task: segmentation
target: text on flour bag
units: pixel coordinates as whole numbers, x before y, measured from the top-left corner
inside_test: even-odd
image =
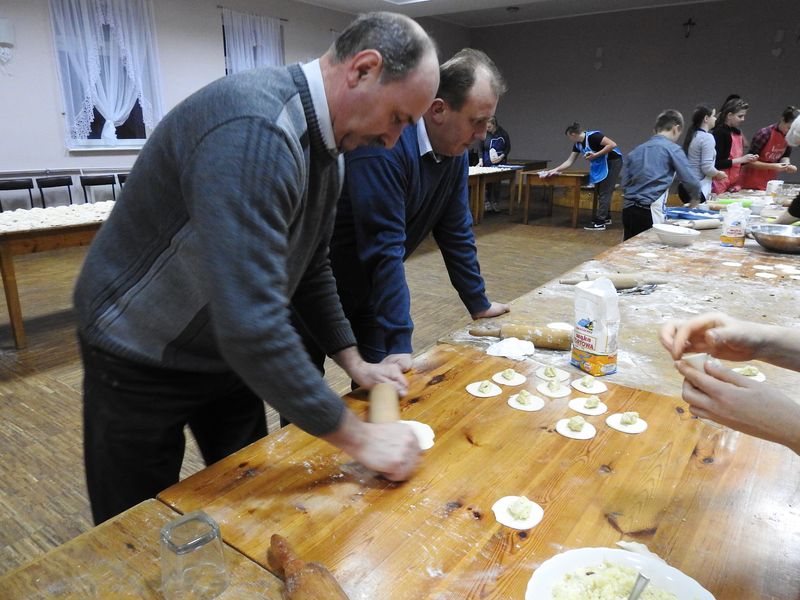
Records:
[[[578,283],[575,288],[575,299],[574,303],[575,315],[571,360],[573,365],[594,376],[600,376],[617,372],[617,353],[619,322],[618,296],[613,283],[607,278],[600,278],[595,280]]]

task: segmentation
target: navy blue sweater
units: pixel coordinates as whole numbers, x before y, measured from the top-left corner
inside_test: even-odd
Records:
[[[346,154],[346,175],[330,249],[330,258],[345,312],[352,322],[355,307],[370,306],[386,335],[386,350],[389,354],[410,353],[413,325],[410,315],[410,294],[406,283],[403,263],[432,231],[440,249],[452,284],[471,315],[490,307],[480,272],[468,203],[468,171],[467,156],[445,157],[438,164],[431,154],[420,156],[416,126],[409,126],[404,131],[395,147],[390,149],[364,147]]]

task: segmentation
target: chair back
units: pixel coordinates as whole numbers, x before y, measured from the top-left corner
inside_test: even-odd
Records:
[[[125,182],[126,182],[128,174],[126,173],[117,173],[116,177],[121,188]]]
[[[84,198],[85,202],[88,203],[87,188],[95,186],[106,185],[111,185],[112,189],[112,196],[115,201],[116,199],[115,188],[116,182],[115,177],[112,173],[107,175],[80,176],[80,182],[83,188]]]
[[[52,176],[36,178],[36,182],[40,192],[42,207],[46,207],[44,194],[43,190],[48,188],[61,187],[66,187],[69,197],[70,206],[73,202],[71,191],[71,187],[73,183],[72,177],[68,175],[66,176]]]
[[[30,178],[22,178],[18,179],[10,179],[0,180],[0,191],[21,190],[28,190],[30,205],[33,209],[33,200],[32,196],[33,180]],[[0,212],[4,211],[0,202]]]

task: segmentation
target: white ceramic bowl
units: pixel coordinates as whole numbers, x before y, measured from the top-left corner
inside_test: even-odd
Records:
[[[691,245],[696,238],[700,235],[699,231],[693,229],[666,224],[654,224],[653,228],[661,242],[673,246],[686,246]]]

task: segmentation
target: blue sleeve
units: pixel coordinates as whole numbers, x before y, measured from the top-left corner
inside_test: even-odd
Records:
[[[466,158],[462,157],[461,173],[453,187],[453,191],[442,216],[433,229],[433,234],[442,254],[451,283],[458,293],[460,298],[471,315],[487,309],[491,305],[485,294],[485,284],[480,272],[474,235],[472,229],[472,219],[468,202],[468,168]]]
[[[359,263],[370,283],[371,293],[370,299],[378,322],[386,336],[386,349],[389,354],[412,352],[411,339],[413,324],[410,314],[410,296],[404,272],[406,213],[406,190],[409,186],[410,170],[396,152],[374,150],[365,154],[352,153],[347,162],[346,190],[351,202]]]

